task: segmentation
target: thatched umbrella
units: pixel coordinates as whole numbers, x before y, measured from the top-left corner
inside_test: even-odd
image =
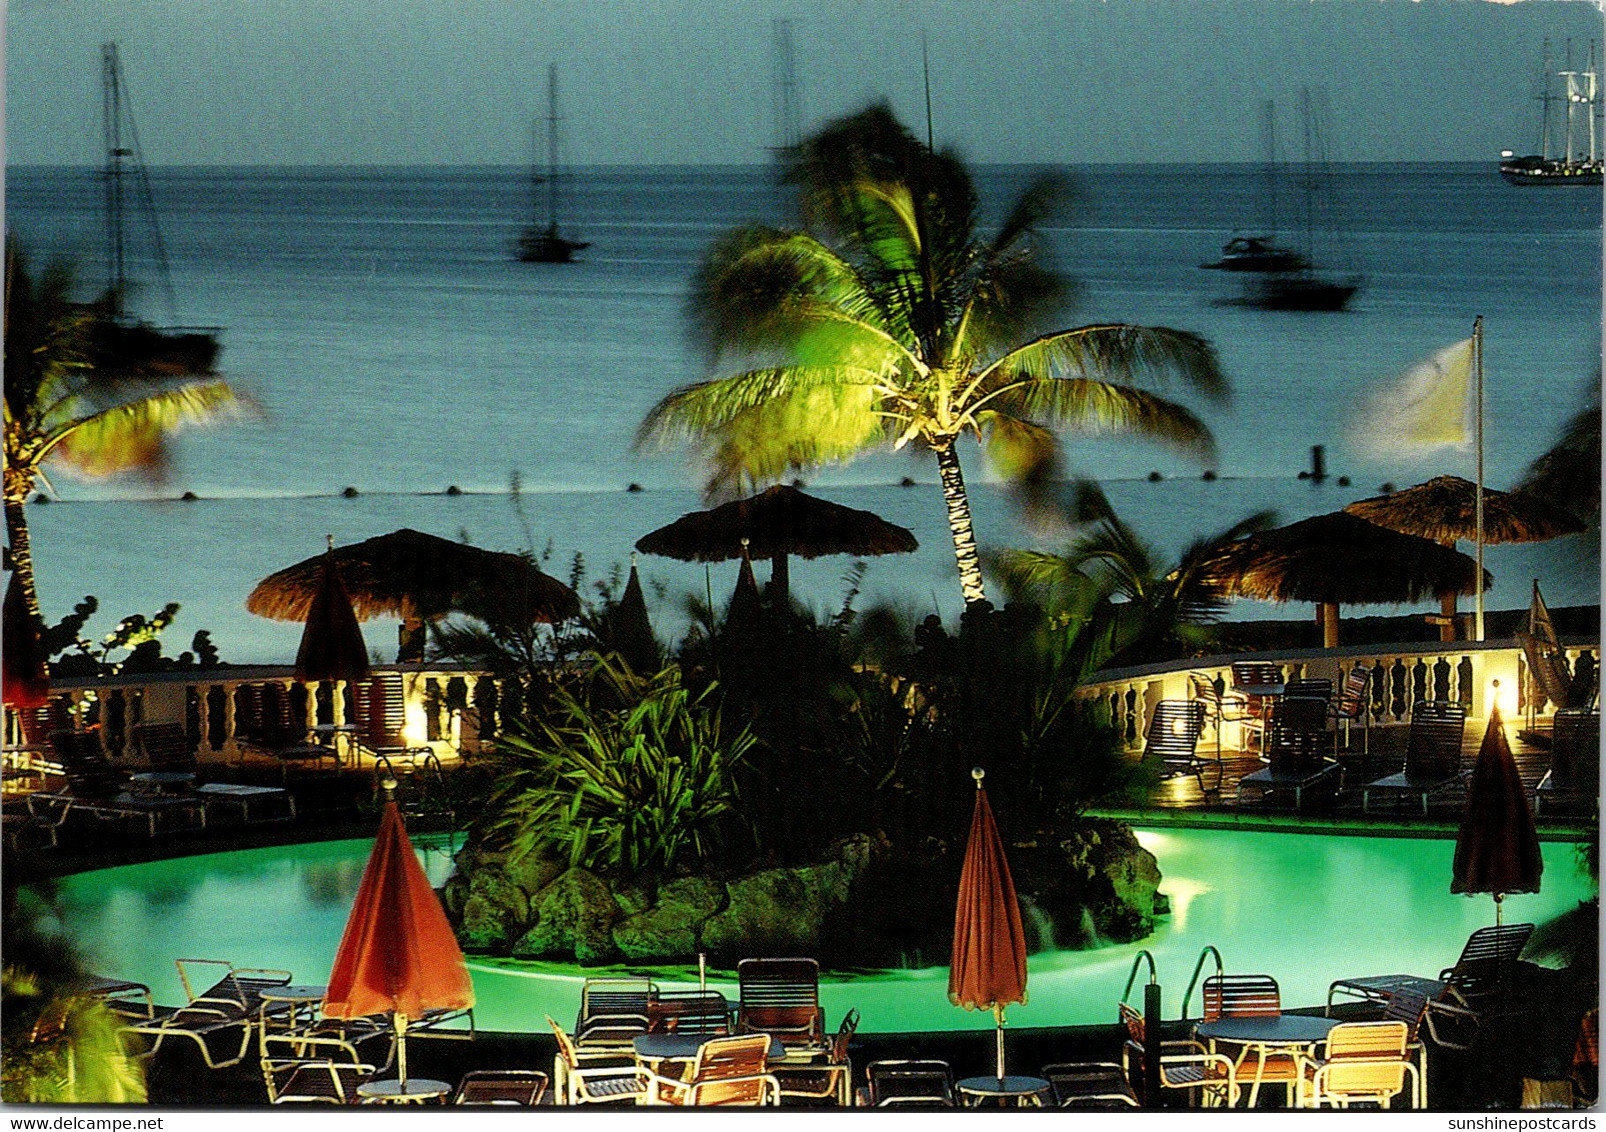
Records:
[[[337,564],[359,621],[387,615],[401,618],[399,662],[423,660],[423,624],[471,601],[474,610],[487,610],[510,625],[560,621],[579,614],[578,596],[566,585],[542,572],[524,555],[482,549],[406,528],[328,551]],[[269,575],[255,587],[245,603],[251,613],[279,620],[305,621],[311,609],[326,555],[319,554]]]
[[[1477,512],[1478,492],[1475,484],[1461,477],[1445,475],[1402,490],[1349,504],[1343,510],[1385,528],[1430,539],[1451,548],[1460,540],[1475,540],[1479,537]],[[1489,545],[1543,541],[1583,531],[1582,521],[1537,496],[1521,492],[1510,493],[1485,488],[1482,493],[1482,542]],[[1442,594],[1441,640],[1455,640],[1456,593]]]
[[[1221,587],[1224,596],[1276,601],[1309,601],[1320,606],[1324,648],[1337,646],[1337,607],[1342,604],[1401,604],[1448,591],[1471,594],[1478,583],[1476,563],[1468,556],[1430,540],[1389,530],[1343,511],[1310,518],[1279,528],[1258,532],[1232,542],[1213,553],[1203,566],[1203,577]]]
[[[741,558],[744,542],[751,557],[772,559],[771,585],[782,600],[789,589],[787,561],[790,554],[806,558],[843,554],[863,556],[914,552],[919,546],[911,531],[890,523],[871,512],[850,508],[808,495],[789,485],[776,485],[758,495],[687,515],[642,537],[636,544],[637,551],[687,561],[714,562]]]

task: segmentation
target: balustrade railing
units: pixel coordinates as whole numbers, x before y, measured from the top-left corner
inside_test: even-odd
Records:
[[[1485,718],[1496,693],[1504,718],[1513,723],[1547,721],[1555,706],[1534,695],[1526,658],[1514,642],[1407,644],[1346,649],[1311,649],[1269,653],[1223,655],[1110,671],[1082,687],[1078,695],[1099,700],[1108,710],[1129,751],[1141,747],[1154,705],[1165,699],[1194,699],[1194,674],[1213,683],[1218,692],[1231,686],[1231,663],[1246,659],[1277,664],[1284,681],[1311,678],[1331,678],[1336,689],[1359,664],[1373,668],[1367,696],[1372,722],[1384,724],[1407,722],[1414,703],[1426,700],[1447,700],[1466,704],[1470,717]],[[1599,667],[1598,642],[1569,642],[1566,647],[1569,670],[1580,683],[1592,680]]]

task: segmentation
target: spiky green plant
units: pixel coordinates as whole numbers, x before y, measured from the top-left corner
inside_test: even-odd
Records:
[[[534,721],[518,721],[498,741],[495,755],[497,782],[491,796],[487,825],[490,835],[520,855],[539,852],[566,858],[572,865],[614,872],[650,870],[665,874],[679,865],[712,862],[742,824],[736,776],[755,742],[749,730],[725,727],[711,686],[695,694],[682,683],[678,666],[641,676],[598,656],[582,687],[555,689],[549,713]]]
[[[637,443],[700,445],[712,465],[708,494],[731,494],[878,447],[925,449],[937,464],[964,599],[969,606],[986,598],[957,442],[968,433],[984,442],[996,466],[1015,474],[1039,473],[1055,459],[1055,429],[1143,434],[1204,455],[1213,447],[1209,431],[1191,411],[1142,387],[1175,374],[1211,396],[1225,394],[1225,385],[1213,347],[1193,333],[1115,323],[1054,330],[1068,284],[1043,263],[1033,237],[1055,208],[1059,186],[1046,179],[1025,190],[990,237],[978,232],[978,195],[961,160],[918,142],[885,106],[874,106],[831,124],[803,145],[795,174],[803,189],[810,232],[745,227],[717,242],[704,262],[692,305],[696,332],[707,346],[714,378],[677,389],[654,406],[638,431]]]

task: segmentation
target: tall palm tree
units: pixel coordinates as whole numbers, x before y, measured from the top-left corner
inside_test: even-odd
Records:
[[[735,494],[798,470],[847,459],[878,445],[923,447],[935,456],[966,605],[985,599],[983,580],[956,441],[968,431],[982,441],[1002,471],[1019,475],[1053,466],[1055,425],[1085,432],[1139,432],[1205,455],[1213,448],[1209,432],[1191,411],[1138,386],[1175,374],[1214,397],[1226,389],[1213,348],[1191,332],[1115,324],[1048,330],[1069,289],[1063,279],[1034,257],[1033,236],[1055,206],[1059,186],[1047,178],[1026,189],[990,238],[978,233],[978,196],[962,161],[921,144],[884,106],[874,106],[827,126],[802,147],[794,174],[803,189],[808,232],[745,227],[720,240],[705,260],[694,296],[693,320],[717,377],[680,388],[654,406],[638,431],[637,445],[691,443],[703,447],[712,466],[707,495]]]
[[[103,311],[73,299],[74,280],[70,269],[58,264],[33,275],[23,252],[8,242],[6,253],[4,392],[4,511],[8,540],[8,566],[16,572],[28,614],[35,624],[41,624],[25,506],[50,459],[94,477],[134,471],[158,477],[168,462],[167,434],[184,422],[210,419],[249,402],[215,374],[157,374],[113,369],[94,344]]]

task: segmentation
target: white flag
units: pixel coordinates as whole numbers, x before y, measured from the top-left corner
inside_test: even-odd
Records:
[[[1405,373],[1388,388],[1370,397],[1363,408],[1352,438],[1355,447],[1381,457],[1398,456],[1429,452],[1446,447],[1468,448],[1472,442],[1474,429],[1471,373],[1474,339],[1470,338],[1443,349]]]

